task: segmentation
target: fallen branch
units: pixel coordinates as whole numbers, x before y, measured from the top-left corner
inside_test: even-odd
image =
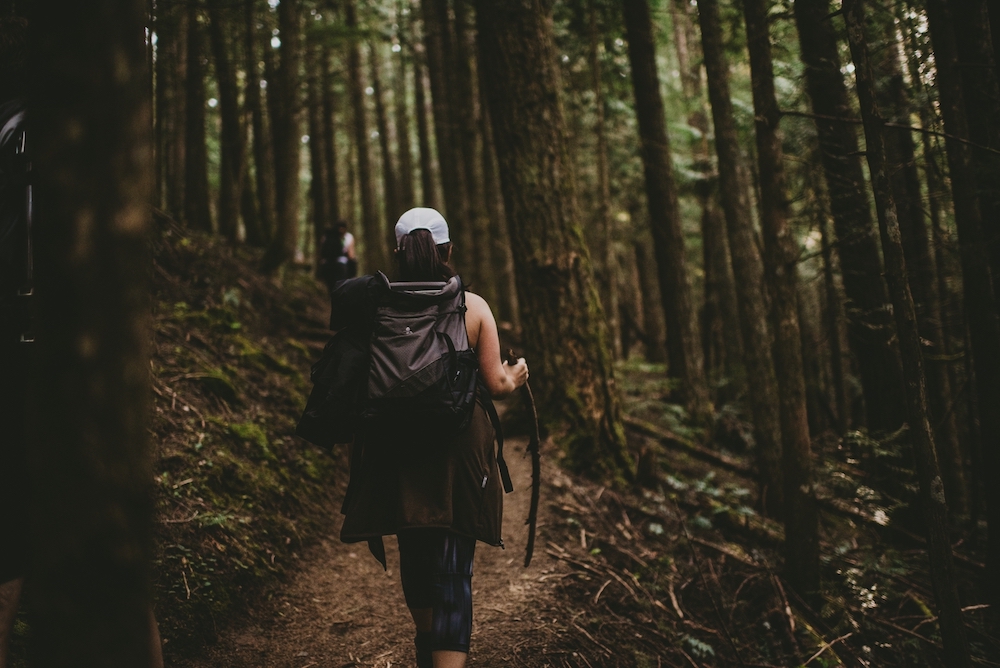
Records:
[[[838,642],[845,640],[853,635],[853,631],[827,642],[803,664],[803,668],[811,663]]]

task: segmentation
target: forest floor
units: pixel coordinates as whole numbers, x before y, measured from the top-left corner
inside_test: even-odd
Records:
[[[394,537],[386,538],[388,568],[385,572],[370,554],[366,544],[343,544],[334,531],[305,553],[297,573],[265,606],[250,613],[248,619],[226,633],[202,656],[180,665],[190,668],[252,666],[284,668],[367,666],[413,666],[413,625],[403,600]],[[528,569],[522,567],[527,537],[526,519],[531,489],[530,460],[522,456],[527,439],[508,440],[508,462],[516,490],[504,499],[504,549],[478,545],[473,580],[475,620],[469,666],[554,665],[545,641],[548,634],[568,632],[558,618],[545,615],[556,599],[556,582],[572,573],[567,566],[543,554],[548,525],[557,520],[553,513],[544,509],[539,521],[542,546]],[[552,464],[545,467],[545,499],[551,502],[558,483],[569,484]]]
[[[752,427],[740,418],[736,403],[723,406],[710,433],[693,428],[675,403],[663,367],[632,360],[619,366],[630,448],[643,469],[643,485],[614,490],[562,470],[559,450],[550,440],[543,444],[543,483],[535,557],[529,569],[522,568],[530,475],[523,439],[511,433],[508,458],[517,491],[505,498],[504,550],[479,545],[474,580],[475,620],[469,666],[581,667],[742,666],[943,666],[926,556],[914,507],[913,476],[898,434],[877,441],[857,432],[844,439],[821,435],[813,440],[820,507],[823,591],[807,603],[780,579],[782,525],[759,514],[752,464]],[[328,668],[413,666],[412,629],[399,585],[395,545],[388,539],[389,570],[384,572],[363,544],[345,545],[338,538],[347,467],[343,451],[326,452],[292,435],[309,390],[308,371],[328,338],[326,290],[300,271],[288,271],[280,284],[256,273],[258,255],[162,222],[155,248],[153,380],[157,554],[154,564],[156,607],[168,666]],[[982,524],[956,532],[957,568],[975,664],[1000,667],[1000,623],[982,599]],[[13,666],[22,668],[28,627],[19,622]]]
[[[752,462],[752,426],[741,419],[737,403],[723,406],[710,433],[692,427],[675,403],[663,367],[632,360],[618,367],[628,421],[629,448],[646,466],[644,486],[613,490],[562,470],[557,446],[545,442],[538,540],[531,568],[522,568],[530,474],[522,438],[510,438],[508,461],[517,487],[505,505],[504,550],[479,546],[473,582],[476,612],[469,666],[657,667],[664,666],[943,666],[932,591],[914,503],[912,474],[899,435],[877,441],[857,432],[845,439],[820,435],[814,442],[821,521],[823,592],[809,603],[796,596],[780,577],[782,525],[759,514]],[[397,553],[388,539],[389,570],[383,572],[364,544],[344,545],[338,538],[347,466],[343,452],[327,453],[290,435],[309,389],[308,370],[328,337],[326,291],[303,274],[288,272],[282,286],[256,276],[253,255],[239,255],[215,241],[189,238],[168,228],[157,253],[156,420],[159,508],[158,609],[169,665],[325,668],[413,666],[412,629],[398,580]],[[956,536],[959,575],[977,665],[1000,665],[997,619],[981,599],[982,533],[973,528]]]

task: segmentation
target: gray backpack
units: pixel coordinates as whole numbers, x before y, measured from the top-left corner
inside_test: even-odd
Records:
[[[504,489],[508,494],[513,488],[508,469],[503,457],[503,433],[494,404],[485,388],[479,393],[478,359],[468,340],[465,317],[467,311],[464,286],[458,275],[447,282],[418,283],[414,282],[392,283],[380,271],[374,280],[381,284],[374,309],[370,343],[370,362],[365,407],[361,415],[362,420],[379,429],[396,429],[408,435],[419,434],[431,440],[447,438],[464,430],[470,424],[478,396],[494,428],[497,442],[497,463]]]
[[[407,430],[419,429],[424,433],[445,435],[463,430],[469,424],[475,404],[478,379],[478,359],[469,344],[465,321],[466,306],[464,286],[458,276],[445,283],[391,283],[381,272],[376,279],[384,283],[383,300],[376,306],[370,348],[370,371],[368,381],[368,404],[363,419],[405,425]]]

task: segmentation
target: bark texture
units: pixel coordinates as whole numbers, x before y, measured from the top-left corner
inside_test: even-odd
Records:
[[[683,401],[696,418],[706,421],[711,412],[697,325],[695,321],[674,179],[657,67],[653,29],[647,0],[623,0],[623,12],[625,20],[644,170],[647,201],[657,260],[660,289],[667,329],[668,373],[682,384]]]
[[[31,22],[31,129],[37,221],[38,371],[45,379],[34,398],[30,474],[33,481],[31,555],[26,587],[30,592],[32,666],[151,666],[150,630],[152,530],[152,471],[148,433],[151,323],[150,317],[148,236],[153,176],[152,115],[144,30],[147,15],[145,2],[100,1],[62,5],[55,17],[49,5],[35,4]]]
[[[757,467],[760,480],[762,505],[770,514],[780,515],[784,497],[781,473],[781,423],[779,407],[779,392],[772,354],[772,339],[769,325],[762,263],[754,233],[750,199],[741,174],[743,162],[734,117],[717,0],[698,0],[700,28],[715,135],[721,198],[731,254],[744,346],[744,359],[749,382],[754,389],[747,397],[755,429]]]
[[[526,351],[537,381],[533,377],[540,413],[557,425],[572,468],[597,476],[631,477],[632,463],[626,449],[620,405],[597,292],[576,209],[574,181],[566,145],[550,17],[542,0],[480,0],[477,4],[479,46],[515,260]]]
[[[208,2],[210,41],[219,93],[219,102],[221,122],[220,171],[220,187],[217,211],[219,231],[229,242],[236,242],[238,236],[244,166],[244,134],[240,112],[235,70],[227,37],[229,27],[224,9],[218,3]]]
[[[262,91],[259,70],[260,39],[257,28],[257,17],[255,9],[255,0],[246,0],[245,9],[246,23],[245,27],[246,77],[245,106],[251,122],[255,176],[262,243],[268,242],[274,233],[276,213],[275,188],[273,167],[273,155],[269,132],[266,126]],[[263,45],[265,49],[270,49],[270,43]]]
[[[473,262],[472,241],[466,224],[468,212],[468,201],[458,125],[457,112],[453,105],[453,92],[455,85],[453,73],[453,39],[449,29],[448,0],[421,0],[422,14],[424,21],[424,42],[427,67],[430,83],[434,130],[444,203],[444,214],[449,223],[453,241],[463,249],[464,256],[456,256],[456,266],[468,281],[473,278],[467,270]]]
[[[336,138],[337,123],[336,118],[338,109],[337,96],[334,88],[332,66],[332,55],[329,47],[325,46],[321,50],[321,59],[322,113],[321,124],[323,128],[323,150],[326,169],[326,190],[329,222],[335,224],[343,218],[340,204],[338,158]]]
[[[408,45],[405,37],[405,26],[401,25],[398,32],[400,50],[392,60],[394,64],[393,84],[394,88],[394,100],[393,104],[397,143],[399,172],[399,193],[401,210],[405,211],[415,206],[414,181],[415,176],[411,143],[411,124],[407,94],[407,67]],[[397,11],[397,21],[402,24],[401,12]]]
[[[421,179],[421,205],[430,208],[439,208],[439,203],[434,156],[431,145],[431,125],[434,121],[428,118],[429,112],[426,97],[426,89],[425,72],[422,45],[417,44],[414,49],[413,79],[417,126]]]
[[[382,83],[380,55],[375,43],[369,43],[369,66],[375,106],[375,114],[381,157],[381,169],[383,188],[384,217],[388,234],[389,243],[394,244],[394,234],[393,230],[395,223],[403,212],[399,199],[398,181],[395,161],[391,148],[391,139],[389,129],[389,122]]]
[[[799,251],[788,222],[788,210],[781,143],[778,127],[780,115],[775,94],[766,0],[745,0],[744,5],[753,92],[761,200],[761,224],[764,240],[765,278],[770,288],[775,339],[775,366],[780,394],[784,499],[786,574],[792,586],[804,596],[813,597],[819,590],[819,554],[818,519],[812,479],[812,465],[797,304],[798,264]]]
[[[299,179],[301,135],[301,95],[302,41],[300,21],[301,0],[283,0],[278,6],[278,24],[281,42],[280,61],[273,80],[274,92],[267,97],[273,102],[272,127],[276,189],[276,228],[273,240],[263,260],[262,270],[274,271],[294,259],[298,244],[298,233],[300,202],[301,197]]]
[[[936,63],[941,113],[948,136],[946,142],[956,224],[958,230],[963,279],[964,306],[971,346],[976,404],[980,407],[1000,406],[1000,327],[972,158],[968,143],[969,131],[965,113],[965,101],[959,75],[956,43],[949,7],[943,0],[928,0],[926,6]],[[986,484],[986,499],[988,526],[986,579],[990,600],[1000,601],[1000,485]],[[1000,411],[987,408],[979,411],[979,430],[986,479],[992,480],[1000,464]]]
[[[325,228],[332,225],[335,219],[331,218],[330,213],[328,185],[329,181],[325,137],[326,125],[323,120],[321,61],[321,52],[317,44],[312,43],[307,46],[306,68],[307,110],[309,160],[310,164],[310,192],[313,239],[313,272],[320,279],[320,242]]]
[[[373,273],[378,270],[387,271],[391,268],[385,238],[377,205],[369,139],[368,122],[365,104],[365,86],[363,76],[359,38],[355,34],[347,46],[348,85],[352,108],[357,171],[357,179],[360,198],[363,235],[363,248],[364,272]],[[344,5],[346,27],[352,31],[357,31],[358,27],[356,6],[353,0],[348,0]]]
[[[198,3],[194,2],[187,7],[188,26],[186,58],[187,62],[185,102],[186,111],[185,134],[185,163],[184,214],[187,225],[198,230],[211,231],[213,227],[212,215],[210,207],[205,126],[206,115],[205,72],[202,61],[204,49],[204,33],[200,25]]]
[[[867,143],[867,157],[871,175],[886,267],[886,277],[892,298],[904,373],[907,415],[917,468],[928,543],[928,552],[947,664],[959,668],[971,665],[955,574],[948,528],[948,513],[944,489],[935,452],[933,433],[929,423],[920,338],[915,307],[910,291],[902,242],[886,156],[883,119],[876,99],[874,78],[864,28],[864,8],[862,0],[845,0],[845,13]]]
[[[816,127],[846,294],[850,344],[855,357],[864,393],[868,426],[872,431],[894,431],[905,421],[905,405],[898,390],[902,381],[898,351],[895,342],[887,288],[883,276],[875,228],[867,195],[868,191],[862,170],[854,125],[817,118]],[[854,115],[843,78],[835,33],[830,22],[830,4],[824,0],[796,0],[794,8],[802,58],[806,68],[806,86],[814,113],[821,116],[848,118]]]
[[[595,103],[595,119],[594,132],[597,138],[598,206],[595,213],[596,227],[604,244],[600,262],[604,280],[603,295],[613,351],[617,359],[623,355],[621,336],[618,276],[620,272],[616,260],[614,226],[611,215],[610,177],[609,173],[607,137],[604,108],[603,73],[597,15],[596,0],[590,0],[588,8],[589,32],[589,45],[588,54],[592,87]]]

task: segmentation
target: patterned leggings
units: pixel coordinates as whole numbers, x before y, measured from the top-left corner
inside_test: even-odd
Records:
[[[407,605],[412,609],[432,609],[432,631],[418,632],[416,640],[418,667],[430,666],[430,652],[444,650],[469,653],[472,624],[472,597],[471,580],[476,540],[440,529],[417,529],[399,532],[398,536],[401,581]]]

